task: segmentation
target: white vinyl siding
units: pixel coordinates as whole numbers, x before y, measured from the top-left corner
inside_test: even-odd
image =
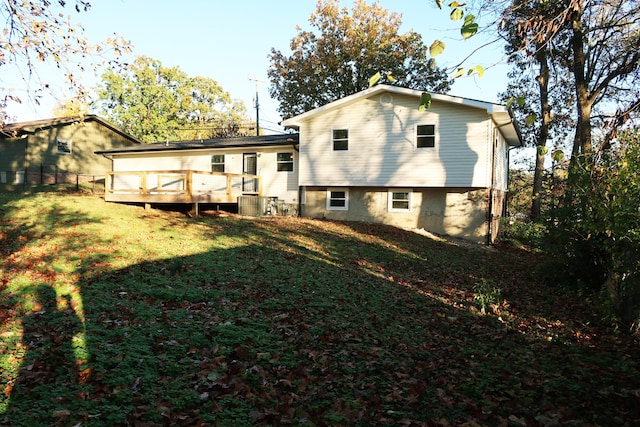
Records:
[[[281,173],[277,172],[277,154],[283,152],[283,148],[291,148],[290,147],[277,147],[259,148],[253,147],[245,149],[238,148],[210,150],[196,150],[192,151],[186,150],[155,153],[126,154],[114,156],[113,171],[147,171],[158,170],[162,171],[179,170],[210,171],[212,166],[212,154],[224,154],[225,160],[225,173],[241,174],[243,170],[243,153],[250,152],[257,152],[257,172],[262,178],[263,196],[276,197],[287,202],[298,202],[298,176],[296,167],[293,172]],[[297,153],[293,152],[294,165],[297,160]]]
[[[507,191],[508,189],[508,170],[509,166],[508,164],[509,160],[508,155],[508,146],[504,138],[500,133],[497,128],[494,128],[495,149],[494,154],[494,188],[498,190]]]
[[[392,103],[381,102],[378,95],[317,115],[302,123],[300,130],[302,140],[300,146],[300,186],[372,186],[395,187],[487,187],[490,182],[489,133],[491,126],[486,110],[434,101],[430,110],[420,112],[413,97],[394,95]],[[435,148],[415,149],[416,124],[436,124]],[[349,150],[334,152],[331,129],[343,129],[349,128]]]

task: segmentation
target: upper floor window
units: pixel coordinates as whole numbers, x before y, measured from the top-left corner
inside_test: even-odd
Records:
[[[334,129],[332,132],[333,150],[348,150],[348,129]]]
[[[226,155],[222,154],[211,155],[211,171],[214,172],[225,172],[225,156]]]
[[[281,153],[277,153],[277,171],[286,171],[290,172],[294,170],[293,153],[289,152],[285,152]]]
[[[435,147],[435,125],[431,124],[427,124],[423,125],[416,125],[416,144],[417,148],[431,148]]]
[[[70,140],[66,140],[58,139],[57,142],[57,154],[71,154],[72,152],[72,141]]]
[[[348,189],[327,189],[327,201],[326,206],[327,210],[348,210],[349,194]]]

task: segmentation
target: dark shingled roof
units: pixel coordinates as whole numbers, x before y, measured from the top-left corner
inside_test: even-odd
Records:
[[[177,141],[161,143],[142,144],[138,146],[116,148],[97,151],[94,153],[106,155],[130,153],[151,152],[191,150],[218,148],[261,147],[272,146],[287,146],[299,144],[299,133],[291,133],[289,134],[220,138],[216,138],[203,140]]]

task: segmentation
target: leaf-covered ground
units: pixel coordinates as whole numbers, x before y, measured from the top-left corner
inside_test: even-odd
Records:
[[[182,214],[104,203],[99,197],[55,194],[12,195],[0,194],[0,425],[139,426],[351,425],[480,426],[640,425],[640,381],[638,345],[604,327],[594,316],[595,308],[563,286],[540,283],[537,255],[508,248],[484,248],[431,239],[422,235],[386,226],[289,218],[252,219],[210,214],[196,220]]]

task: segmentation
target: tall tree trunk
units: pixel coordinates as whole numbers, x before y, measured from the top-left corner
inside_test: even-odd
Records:
[[[584,42],[585,38],[581,20],[581,13],[575,12],[572,21],[572,36],[571,41],[573,53],[573,72],[576,91],[577,121],[570,165],[570,176],[572,170],[579,165],[585,166],[589,155],[592,151],[591,115],[593,104],[593,100],[590,96],[588,82],[585,75],[586,65],[586,58],[584,50]]]
[[[544,165],[546,153],[545,149],[548,138],[551,120],[551,106],[549,102],[549,93],[548,88],[550,72],[548,61],[548,56],[547,47],[543,45],[538,50],[535,56],[540,66],[540,73],[537,79],[539,85],[540,97],[540,111],[542,118],[540,129],[537,140],[536,160],[535,164],[533,188],[531,212],[531,220],[536,221],[540,218],[541,210],[541,201],[542,185],[544,173]]]

